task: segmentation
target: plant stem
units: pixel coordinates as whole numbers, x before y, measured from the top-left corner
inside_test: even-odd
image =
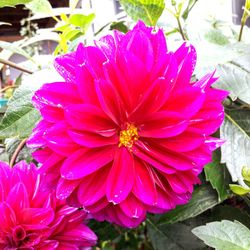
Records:
[[[245,23],[241,22],[241,26],[239,35],[238,40],[240,42],[242,38],[243,30]]]
[[[11,169],[14,165],[18,155],[22,149],[25,145],[27,140],[27,138],[26,138],[24,139],[23,139],[17,147],[11,158],[10,163],[10,164]]]
[[[0,63],[2,63],[6,65],[10,65],[9,66],[24,72],[27,73],[32,74],[33,72],[27,69],[26,69],[19,65],[8,60],[2,59],[0,57]]]
[[[181,34],[183,40],[188,40],[186,38],[183,30],[182,27],[179,16],[176,16],[177,21],[180,34]]]
[[[13,85],[9,86],[7,86],[1,89],[0,88],[0,93],[4,92],[9,89],[12,88],[16,88],[19,86]]]

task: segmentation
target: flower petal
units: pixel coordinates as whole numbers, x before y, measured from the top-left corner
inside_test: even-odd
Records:
[[[1,213],[0,220],[0,230],[3,232],[9,232],[16,224],[16,218],[15,213],[9,204],[5,202],[1,202],[3,203],[0,203],[0,215]]]
[[[24,184],[25,183],[19,182],[12,187],[8,195],[6,200],[11,207],[13,208],[16,213],[18,213],[24,209],[29,207],[29,198],[27,190]]]
[[[134,183],[134,175],[135,177],[134,168],[134,161],[132,153],[128,151],[128,149],[124,147],[121,147],[121,148],[117,150],[115,155],[114,157],[114,161],[107,180],[106,192],[109,202],[113,202],[115,204],[119,203],[125,199],[127,199],[126,198],[130,192]]]
[[[80,145],[91,148],[99,147],[108,145],[112,145],[117,144],[118,146],[118,137],[116,134],[112,136],[108,137],[105,137],[101,135],[94,133],[90,133],[85,131],[69,130],[68,129],[68,133],[74,142]]]
[[[78,194],[77,192],[79,202],[85,206],[90,206],[97,202],[103,197],[105,196],[106,192],[106,184],[110,169],[110,166],[106,166],[98,171],[90,175],[89,175],[82,179],[81,184],[80,183],[78,190]]]
[[[142,137],[163,138],[165,138],[175,136],[181,133],[186,129],[188,125],[188,121],[184,118],[183,118],[176,112],[161,111],[161,112],[154,113],[148,116],[147,121],[144,123],[140,125],[140,130],[139,135]]]
[[[133,218],[139,218],[143,216],[144,217],[146,212],[145,208],[141,202],[132,194],[130,194],[126,199],[119,204],[119,205],[121,209],[128,217]]]
[[[157,197],[156,188],[152,173],[150,168],[145,162],[138,159],[136,159],[135,162],[135,179],[133,187],[133,192],[136,197],[144,203],[146,204],[153,205],[156,201]]]
[[[66,112],[66,118],[70,125],[74,128],[78,130],[82,130],[92,132],[98,133],[102,135],[107,136],[113,135],[116,131],[112,122],[105,114],[103,111],[96,106],[91,105],[87,104],[81,104],[77,105],[74,105],[68,106],[65,112]]]
[[[107,147],[95,149],[81,149],[77,151],[67,158],[64,162],[61,168],[61,176],[66,179],[71,180],[76,180],[88,175],[98,170],[99,169],[112,161],[114,157],[114,150],[112,146],[111,147]]]

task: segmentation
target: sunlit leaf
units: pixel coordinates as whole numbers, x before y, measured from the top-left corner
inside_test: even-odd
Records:
[[[33,0],[1,0],[0,3],[0,8],[5,7],[12,7],[16,5],[22,4],[26,4],[32,1]]]
[[[26,4],[26,7],[30,9],[34,14],[52,14],[52,7],[49,1],[47,0],[32,0],[30,3]]]
[[[250,250],[250,230],[244,225],[237,221],[231,222],[233,221],[224,220],[220,222],[213,222],[209,223],[204,226],[200,226],[192,230],[195,235],[202,240],[209,246],[214,248],[217,250],[223,250],[227,249],[234,250]]]
[[[161,15],[165,7],[165,5],[164,0],[120,0],[120,2],[124,9],[131,18],[136,21],[138,20],[142,20],[147,24],[152,26],[156,25],[157,21]]]
[[[247,188],[239,185],[233,184],[228,185],[230,186],[230,188],[235,194],[240,195],[245,195],[249,193],[250,192],[250,188]]]
[[[247,110],[236,110],[228,112],[228,114],[225,118],[223,125],[221,127],[221,138],[227,141],[222,145],[221,149],[222,155],[221,162],[225,163],[231,175],[233,183],[238,181],[241,185],[245,186],[242,175],[242,168],[245,166],[250,166],[250,112]]]

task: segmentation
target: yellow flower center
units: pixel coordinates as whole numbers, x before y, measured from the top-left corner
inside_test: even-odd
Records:
[[[119,147],[124,146],[128,148],[131,148],[133,145],[134,141],[138,140],[139,137],[137,128],[132,124],[128,124],[126,129],[121,131],[120,130],[119,139]]]

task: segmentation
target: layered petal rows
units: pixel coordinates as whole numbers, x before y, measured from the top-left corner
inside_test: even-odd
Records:
[[[76,51],[57,58],[54,65],[66,81],[46,84],[34,94],[33,103],[40,111],[43,119],[38,124],[29,140],[29,145],[36,149],[34,156],[41,164],[40,172],[46,173],[47,182],[56,189],[58,199],[66,199],[71,206],[82,207],[99,220],[107,220],[126,227],[135,227],[144,220],[147,212],[156,213],[166,212],[178,205],[187,203],[193,190],[193,185],[199,183],[198,177],[204,165],[211,161],[211,152],[221,145],[220,139],[211,137],[223,121],[224,113],[221,101],[227,96],[227,92],[211,88],[212,83],[217,81],[212,72],[196,82],[191,82],[196,60],[196,53],[194,47],[185,43],[175,52],[168,51],[163,30],[145,26],[141,21],[125,35],[115,31],[113,35],[108,35],[95,42],[94,46],[79,45]]]
[[[95,244],[97,239],[95,234],[83,223],[86,217],[86,212],[76,208],[70,207],[63,202],[56,199],[55,192],[51,192],[46,189],[43,184],[43,177],[38,173],[37,168],[33,165],[28,165],[24,162],[20,162],[12,169],[6,164],[2,162],[0,164],[0,249],[26,249],[49,250],[53,249],[60,250],[70,249],[68,250],[87,249]]]

